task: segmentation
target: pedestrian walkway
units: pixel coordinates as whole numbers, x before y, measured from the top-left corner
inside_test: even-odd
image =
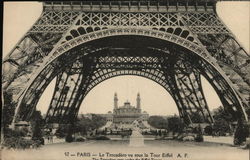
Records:
[[[135,147],[139,147],[144,146],[144,139],[143,135],[139,132],[139,129],[135,128],[135,130],[134,128],[130,137],[130,141],[129,146]]]
[[[222,136],[216,137],[208,136],[204,136],[204,141],[206,142],[210,142],[221,143],[233,145],[233,137],[231,136]]]
[[[47,137],[45,137],[45,139],[44,143],[46,144],[50,144],[61,143],[65,142],[65,139],[63,138],[58,138],[55,136],[53,136],[49,138]]]

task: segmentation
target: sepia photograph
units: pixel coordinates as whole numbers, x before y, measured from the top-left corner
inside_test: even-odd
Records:
[[[82,0],[69,1],[3,1],[2,97],[1,139],[0,160],[250,160],[250,4],[248,0]]]

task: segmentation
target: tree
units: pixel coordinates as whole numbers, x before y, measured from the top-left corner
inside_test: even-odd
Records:
[[[204,133],[208,135],[212,135],[213,129],[211,125],[207,126],[204,128]]]
[[[83,135],[86,135],[88,131],[91,131],[99,128],[104,125],[105,125],[106,121],[106,119],[105,118],[95,114],[92,114],[91,119],[89,118],[82,117],[79,119],[77,121],[73,129],[75,133],[78,132],[79,132]]]
[[[58,130],[57,128],[55,135],[56,133],[56,136],[61,138],[65,137],[68,131],[68,126],[63,124],[59,125]]]
[[[190,115],[190,117],[193,123],[204,123],[205,121],[202,114],[200,114],[202,113],[198,111],[193,113]]]
[[[100,127],[105,125],[106,123],[106,118],[103,117],[95,114],[92,114],[92,120],[94,123],[94,127],[96,128],[100,128]]]
[[[230,113],[221,106],[220,107],[213,111],[214,124],[213,129],[214,132],[217,133],[221,135],[225,135],[226,133],[230,133],[231,131],[231,123],[236,120],[235,119]]]
[[[74,132],[78,132],[82,134],[82,135],[86,135],[88,130],[90,130],[91,126],[92,128],[91,121],[89,118],[84,118],[84,117],[80,119],[76,122],[74,130]]]
[[[166,119],[161,116],[150,116],[148,120],[149,125],[150,125],[156,128],[161,129],[167,129],[168,127],[168,123],[167,119]]]
[[[214,122],[213,129],[214,132],[219,134],[220,136],[224,136],[232,130],[230,130],[230,126],[229,124],[225,119],[221,118],[220,119],[216,119]]]
[[[168,130],[173,132],[173,136],[176,132],[178,133],[182,133],[184,129],[185,125],[179,117],[175,116],[171,117],[170,117],[166,120],[168,120]]]
[[[249,130],[249,126],[241,120],[238,120],[238,125],[235,132],[234,139],[234,144],[236,145],[240,145],[244,142],[245,142],[247,137],[248,137],[250,133]]]
[[[15,110],[15,105],[12,98],[12,94],[7,92],[4,92],[3,95],[4,103],[2,113],[3,111],[2,115],[5,115],[2,118],[2,125],[4,133],[5,133],[6,130],[11,123],[12,122]]]
[[[75,126],[71,124],[72,125],[67,126],[69,127],[67,133],[66,138],[65,136],[65,141],[69,143],[73,142],[74,139],[73,136],[72,137],[75,127]]]
[[[40,111],[34,111],[31,117],[31,121],[29,122],[31,122],[32,134],[32,139],[35,140],[41,140],[43,136],[42,129],[43,128],[45,124]]]
[[[202,129],[200,125],[196,128],[196,130],[197,136],[196,134],[195,141],[198,142],[203,142],[204,141]]]

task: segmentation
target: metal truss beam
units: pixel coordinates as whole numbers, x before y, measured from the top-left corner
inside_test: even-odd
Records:
[[[250,107],[250,74],[250,57],[237,41],[230,31],[219,18],[215,11],[215,5],[217,1],[210,0],[198,2],[194,0],[177,1],[173,0],[165,1],[101,1],[89,1],[59,2],[44,2],[44,9],[42,15],[3,61],[3,72],[2,85],[4,91],[13,95],[13,101],[16,105],[15,119],[28,120],[34,110],[39,99],[46,87],[53,78],[57,76],[56,88],[48,112],[47,122],[54,122],[60,120],[64,123],[73,123],[83,99],[92,88],[106,79],[120,75],[139,75],[150,79],[161,85],[171,94],[175,101],[181,116],[187,123],[195,123],[191,116],[197,112],[204,117],[204,121],[213,122],[202,90],[200,76],[203,75],[213,86],[225,107],[236,118],[248,118],[243,108]],[[130,41],[114,41],[115,37],[119,40],[125,39],[130,36],[141,40],[125,47]],[[62,59],[68,59],[67,63]]]
[[[232,116],[236,119],[240,118],[247,119],[247,115],[245,112],[246,107],[247,109],[247,105],[240,105],[240,102],[239,102],[234,94],[233,90],[231,89],[230,88],[224,79],[215,71],[210,66],[203,62],[199,62],[202,64],[198,67],[200,73],[208,80],[215,90],[219,97],[222,103],[226,110],[230,112]]]
[[[64,72],[63,71],[62,76],[58,77],[58,83],[56,84],[56,88],[46,117],[46,122],[51,123],[72,123],[74,122],[79,109],[79,104],[80,106],[82,99],[81,101],[82,94],[84,94],[88,85],[89,81],[90,78],[94,68],[93,65],[95,63],[88,58],[84,58],[86,59],[82,59],[81,58],[82,62],[76,61],[76,65],[77,64],[81,65],[82,72],[80,73],[76,73],[72,74],[71,68],[74,66],[73,64],[69,70]]]
[[[208,108],[202,89],[200,77],[200,73],[195,70],[194,70],[192,66],[186,62],[182,62],[178,61],[176,64],[175,77],[176,86],[183,102],[183,107],[186,106],[186,110],[188,110],[188,112],[191,118],[192,122],[197,123],[212,123],[213,119]],[[194,114],[199,115],[201,119],[195,119]]]
[[[66,10],[80,11],[84,10],[85,11],[102,11],[109,12],[107,11],[118,12],[165,12],[167,11],[172,12],[176,11],[180,12],[187,11],[213,11],[216,1],[211,0],[198,2],[194,0],[181,0],[183,1],[169,0],[166,1],[162,0],[153,0],[141,1],[137,0],[129,1],[131,0],[123,1],[116,1],[112,0],[100,1],[93,1],[86,0],[88,1],[80,1],[58,2],[54,1],[50,2],[44,2],[44,10],[63,10],[68,11]]]

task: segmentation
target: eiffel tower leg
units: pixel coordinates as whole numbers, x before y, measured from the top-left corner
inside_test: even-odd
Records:
[[[71,25],[73,21],[78,15],[78,13],[73,11],[54,11],[56,10],[47,11],[43,10],[41,16],[10,52],[4,59],[2,64],[3,70],[3,76],[2,81],[3,91],[8,94],[12,95],[12,102],[15,107],[15,114],[12,121],[12,127],[17,120],[28,120],[27,118],[32,114],[38,101],[40,96],[47,85],[56,74],[55,71],[48,68],[38,77],[45,80],[39,80],[33,84],[32,89],[26,94],[29,94],[25,100],[25,102],[20,103],[20,99],[22,99],[22,96],[26,89],[27,85],[31,83],[30,80],[39,69],[43,66],[45,61],[49,54],[59,41],[64,33]],[[49,78],[50,72],[53,72],[51,76]],[[49,66],[49,67],[53,68],[53,66]],[[48,73],[43,73],[48,71]],[[19,112],[21,114],[16,114]]]
[[[202,92],[199,73],[207,78],[214,87],[226,109],[239,120],[239,127],[248,119],[244,109],[249,109],[250,77],[250,59],[249,55],[240,45],[236,40],[233,35],[220,20],[215,11],[215,7],[216,1],[209,3],[205,2],[203,3],[186,3],[185,7],[178,3],[167,5],[163,3],[156,5],[148,3],[138,3],[138,6],[133,3],[121,3],[118,8],[110,3],[110,7],[103,7],[101,2],[96,2],[100,5],[92,5],[92,2],[79,2],[80,8],[74,3],[63,3],[54,5],[52,2],[44,2],[44,9],[41,16],[24,37],[5,59],[3,63],[3,90],[7,93],[13,95],[14,108],[21,109],[19,113],[21,119],[27,120],[34,110],[36,103],[43,91],[45,86],[49,83],[52,77],[57,75],[56,69],[43,69],[57,58],[71,51],[83,44],[104,38],[122,35],[157,38],[178,46],[176,49],[180,50],[181,46],[206,59],[208,63],[201,64],[202,69],[198,73],[195,69],[191,68],[182,62],[176,66],[177,72],[170,75],[170,80],[172,91],[181,115],[192,120],[186,122],[193,122],[191,117],[196,111],[200,115],[208,117],[208,121],[212,121]],[[84,75],[79,73],[75,75],[77,83],[70,88],[68,79],[74,78],[70,72],[64,69],[57,79],[58,84],[55,93],[58,97],[54,97],[50,109],[49,114],[52,118],[59,115],[65,115],[70,120],[74,120],[79,109],[80,104],[90,83],[93,63],[88,65],[88,62],[84,64]],[[65,112],[63,109],[66,105],[69,111]],[[143,8],[147,8],[146,12],[142,12]],[[126,12],[120,12],[122,8]],[[159,69],[157,64],[155,69]],[[143,69],[148,69],[144,65]],[[72,101],[68,105],[69,99]],[[131,4],[134,11],[131,10]],[[94,6],[95,12],[92,11]]]
[[[69,62],[65,62],[60,59],[57,60],[46,66],[36,78],[36,81],[33,82],[30,87],[26,94],[24,99],[17,104],[20,107],[16,107],[14,117],[12,121],[13,126],[15,122],[19,120],[29,121],[31,116],[35,110],[38,102],[42,94],[48,85],[53,79],[55,77],[62,72],[62,70],[69,67],[70,69],[70,62],[74,59],[72,55],[69,57],[65,57],[67,58]]]
[[[82,62],[77,70],[73,70],[68,72],[64,72],[60,75],[58,77],[58,82],[56,85],[56,89],[48,111],[46,121],[50,123],[54,123],[73,124],[77,116],[78,111],[82,101],[85,95],[86,90],[89,84],[91,77],[90,75],[95,67],[91,63],[86,61],[87,62]]]
[[[178,61],[176,65],[175,80],[176,86],[178,89],[184,105],[188,111],[190,116],[193,123],[212,123],[213,119],[208,108],[208,106],[203,93],[201,83],[200,74],[193,68],[187,64],[181,61]]]
[[[166,75],[169,85],[169,87],[170,93],[176,104],[180,115],[180,117],[183,121],[183,122],[187,124],[187,125],[192,124],[192,121],[190,117],[189,111],[187,109],[178,89],[174,75],[175,74],[170,74]]]
[[[46,120],[47,123],[57,123],[61,121],[61,115],[66,111],[68,107],[67,102],[68,104],[68,98],[71,97],[72,94],[74,94],[74,90],[77,86],[78,82],[81,78],[79,74],[75,75],[70,75],[70,74],[66,72],[62,72],[61,74],[57,76],[57,80],[55,89],[53,97],[51,101],[50,106],[47,113]],[[77,80],[75,83],[73,81],[75,76]]]
[[[49,84],[57,73],[59,71],[53,70],[55,69],[51,66],[48,66],[39,76],[38,80],[37,81],[33,83],[32,87],[27,94],[27,98],[21,103],[20,108],[16,108],[14,117],[12,123],[14,123],[19,120],[29,120],[33,112],[36,108],[36,106],[40,97],[48,84]]]
[[[242,110],[241,106],[238,101],[235,97],[233,93],[229,88],[227,83],[222,79],[220,75],[211,68],[211,66],[207,65],[202,65],[202,69],[200,69],[201,72],[204,77],[208,80],[215,90],[219,97],[223,105],[225,110],[229,112],[233,117],[232,116],[233,119],[238,121],[237,126],[237,127],[234,138],[234,142],[235,144],[239,144],[242,143],[245,139],[244,137],[242,141],[242,135],[238,134],[239,133],[244,131],[242,131],[244,127],[244,130],[248,133],[247,137],[250,137],[249,135],[249,125],[245,118],[245,114],[244,110]]]
[[[233,35],[230,33],[226,34],[217,34],[215,35],[211,34],[203,35],[198,35],[198,37],[201,41],[207,48],[209,52],[217,61],[220,65],[220,66],[225,73],[232,82],[234,86],[234,88],[238,91],[241,96],[241,99],[244,99],[243,104],[247,109],[247,104],[249,108],[250,93],[249,95],[250,89],[250,78],[249,80],[250,74],[249,72],[250,68],[250,59],[249,55],[240,45],[235,39]]]
[[[222,70],[228,80],[226,81],[231,83],[230,84],[225,82],[225,80],[218,75],[207,65],[203,65],[204,68],[207,68],[204,75],[210,82],[213,86],[220,98],[223,105],[225,109],[229,111],[239,122],[243,120],[245,123],[239,123],[239,129],[241,125],[248,122],[248,126],[250,123],[248,119],[249,117],[244,110],[249,110],[250,90],[250,57],[246,50],[242,47],[233,34],[225,25],[220,19],[216,13],[217,12],[208,12],[202,13],[195,12],[197,13],[188,13],[183,15],[183,19],[190,29],[196,36],[199,40],[201,44],[205,47],[209,54],[213,57],[218,69]]]
[[[164,58],[163,61],[164,65],[161,67],[163,67],[163,71],[166,82],[168,86],[168,88],[167,90],[174,100],[176,104],[179,114],[179,115],[183,122],[187,125],[192,124],[192,119],[191,121],[190,116],[186,107],[184,104],[185,103],[182,98],[179,91],[177,86],[176,83],[175,74],[173,70],[173,67],[176,62],[176,57],[172,56],[170,62],[172,62],[173,63],[169,63],[168,58]],[[170,51],[173,52],[175,51]]]

